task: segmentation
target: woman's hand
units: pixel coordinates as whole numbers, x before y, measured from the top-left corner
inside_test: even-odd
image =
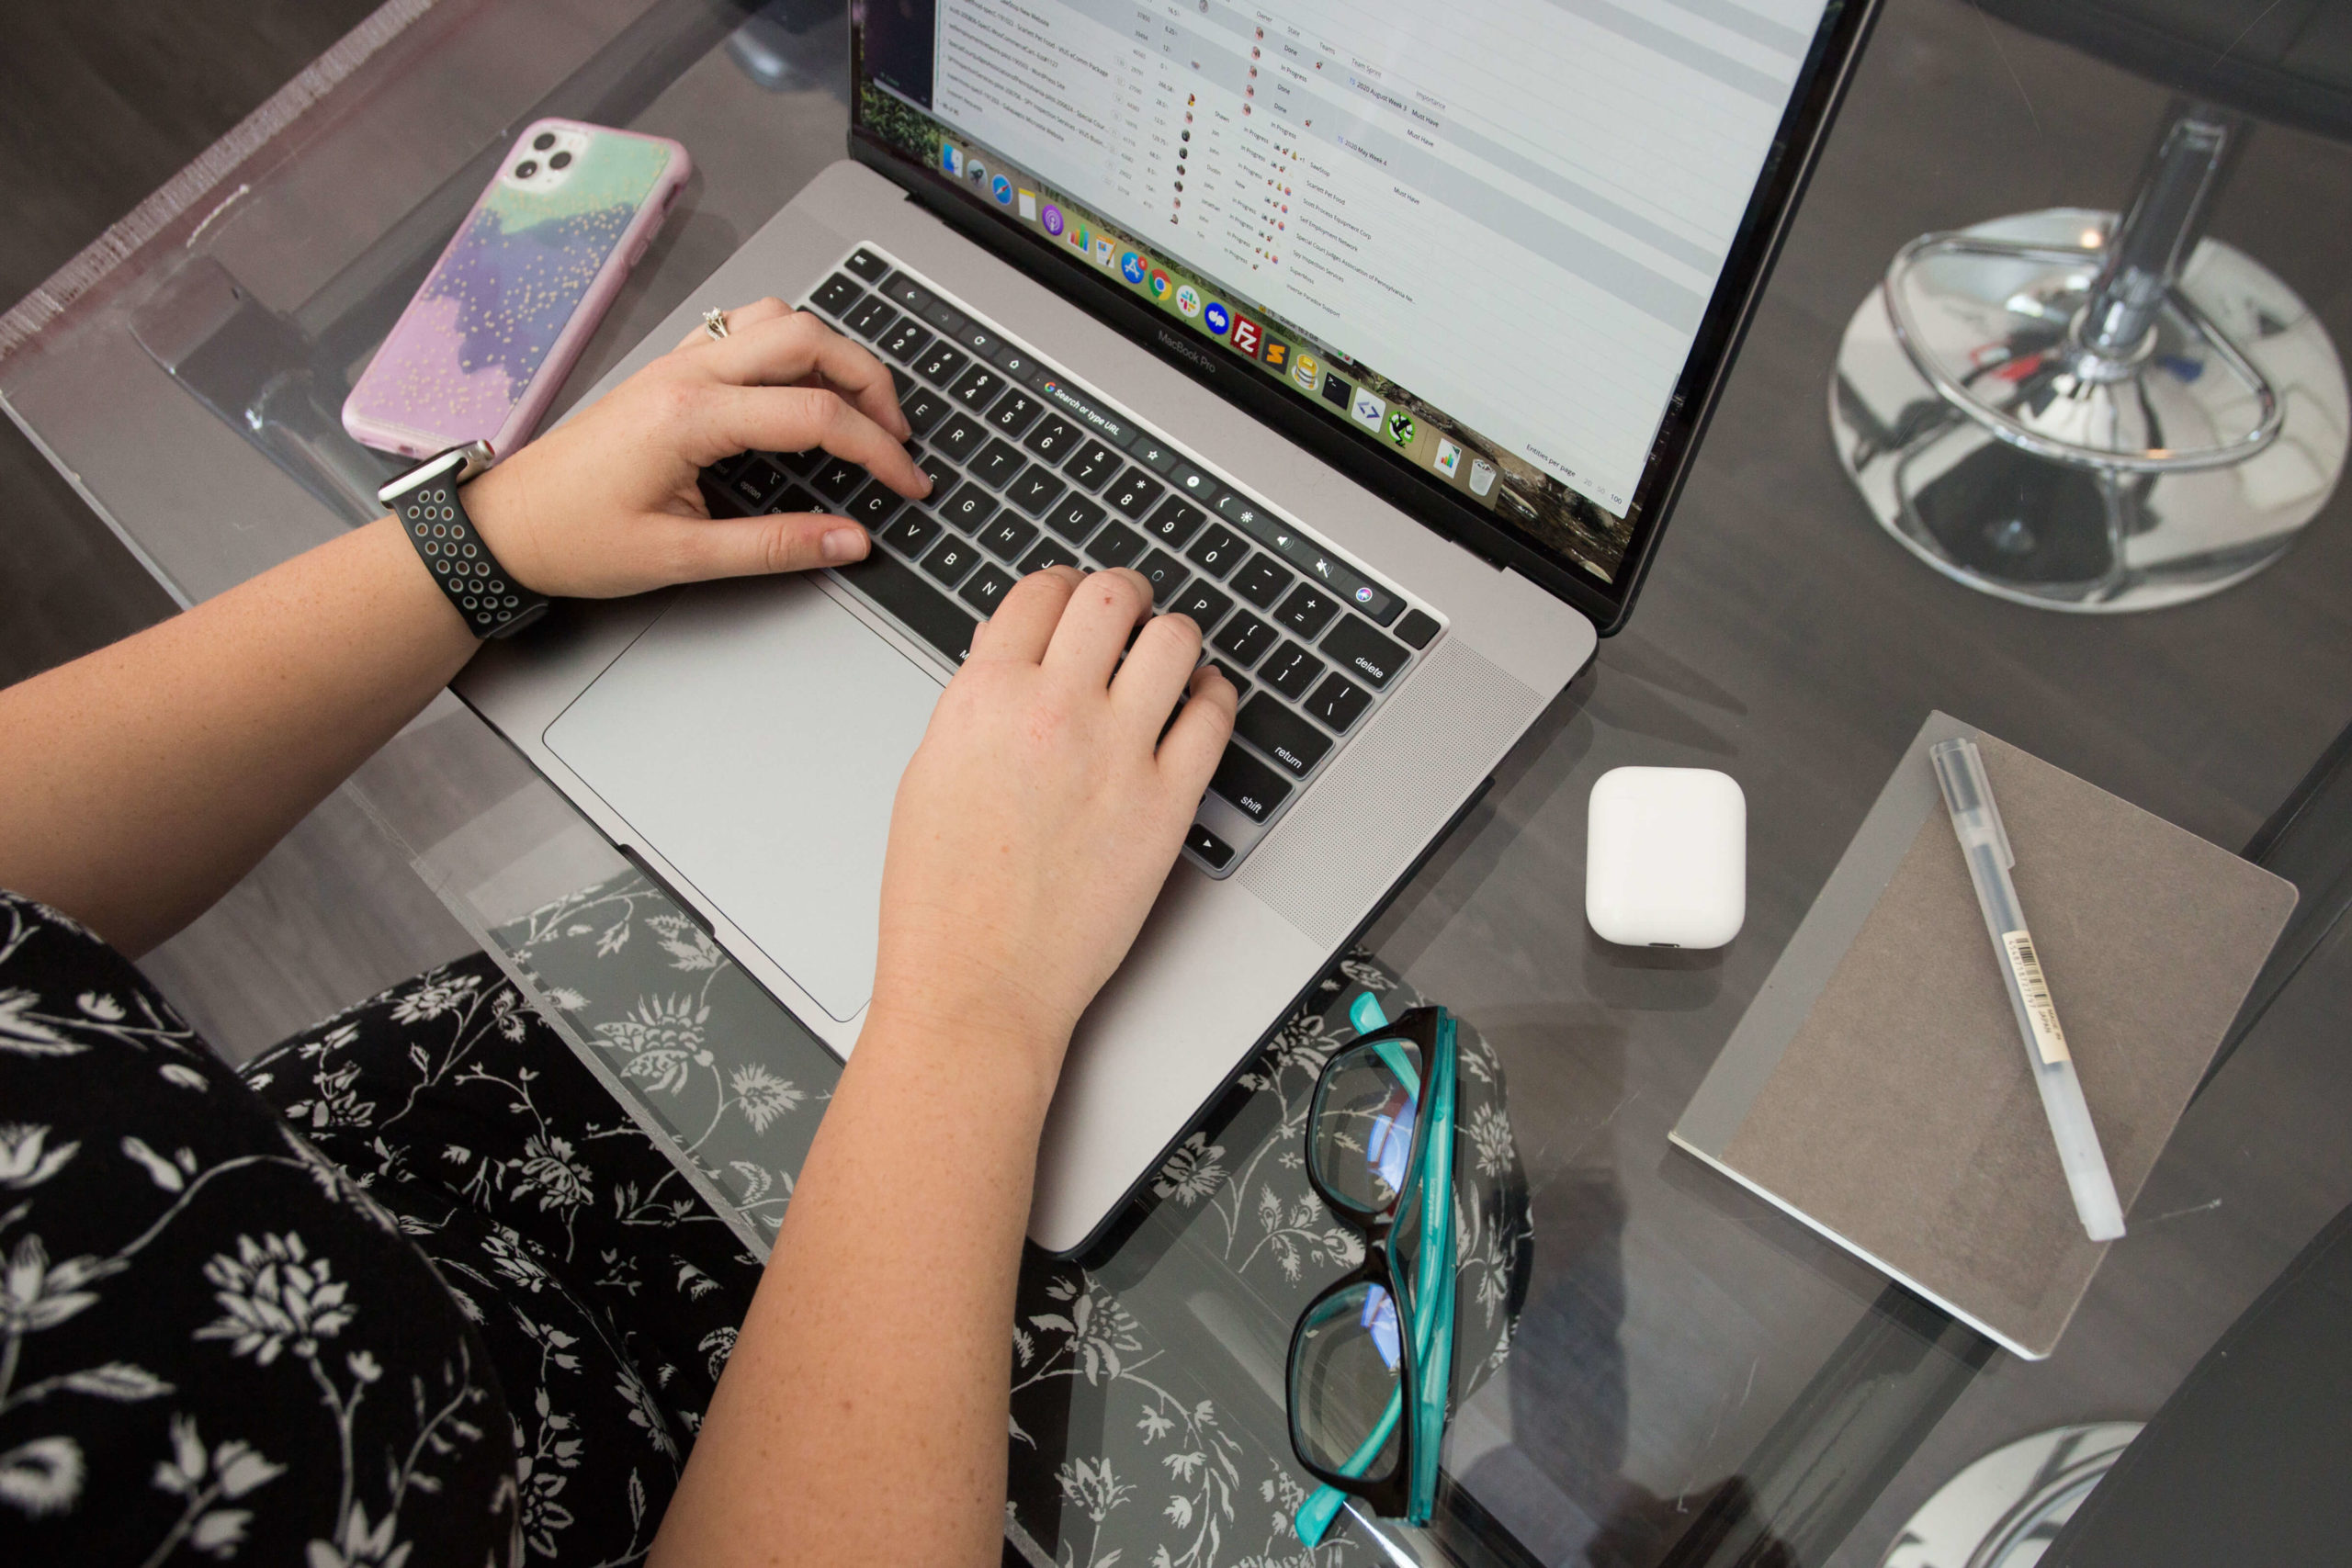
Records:
[[[884,880],[879,970],[870,1013],[809,1150],[768,1266],[649,1559],[651,1565],[993,1568],[1003,1552],[1006,1433],[1014,1288],[1042,1126],[1072,1024],[1126,953],[1162,885],[1231,728],[1237,694],[1221,673],[1195,669],[1201,632],[1181,615],[1153,619],[1119,658],[1152,596],[1135,572],[1056,569],[1026,577],[1006,593],[940,703],[896,797]]]
[[[1131,631],[1152,610],[1151,592],[1142,577],[1125,570],[1085,575],[1065,566],[1023,579],[979,630],[968,659],[945,691],[897,793],[884,879],[879,957],[872,1018],[923,1027],[936,1038],[969,1040],[978,1032],[1032,1052],[1041,1093],[1050,1095],[1063,1048],[1079,1016],[1126,953],[1165,879],[1232,728],[1237,699],[1230,682],[1199,660],[1201,630],[1182,615],[1152,618],[1120,664]],[[1168,716],[1188,690],[1192,698],[1170,726]]]
[[[729,336],[714,341],[701,328],[571,420],[531,443],[466,488],[467,509],[492,552],[523,584],[551,597],[612,597],[709,578],[788,571],[861,559],[870,544],[862,527],[842,518],[804,513],[712,521],[695,484],[700,468],[736,452],[823,450],[860,463],[904,496],[922,500],[931,487],[900,444],[910,434],[886,367],[816,318],[770,298],[729,312]]]

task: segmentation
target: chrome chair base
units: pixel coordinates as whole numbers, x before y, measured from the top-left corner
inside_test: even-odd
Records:
[[[2018,1440],[1975,1461],[1939,1490],[1905,1526],[1882,1559],[1882,1568],[2027,1568],[2039,1561],[2055,1535],[2142,1429],[2141,1422],[2109,1422],[2057,1427]]]
[[[1906,250],[1848,323],[1829,394],[1830,428],[1841,464],[1883,526],[1925,562],[1967,586],[2025,604],[2084,613],[2135,612],[2190,602],[2241,581],[2280,556],[2327,500],[2345,467],[2352,408],[2342,367],[2324,328],[2291,289],[2245,253],[2209,237],[2179,274],[2175,298],[2135,360],[2093,375],[2064,353],[2065,339],[2098,270],[2116,215],[2071,208],[2002,218]]]

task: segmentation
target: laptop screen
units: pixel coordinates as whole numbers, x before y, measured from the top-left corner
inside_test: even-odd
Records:
[[[1368,452],[1409,491],[1491,523],[1577,583],[1621,603],[1683,464],[1829,99],[1822,79],[1859,30],[1837,0],[860,0],[853,46],[859,130],[997,220],[1061,251],[1161,318]]]

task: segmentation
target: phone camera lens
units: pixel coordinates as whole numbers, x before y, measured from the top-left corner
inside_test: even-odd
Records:
[[[535,151],[545,152],[555,145],[556,138],[552,132],[543,132],[535,138],[532,144]]]
[[[568,152],[559,152],[548,160],[549,169],[560,171],[567,167],[572,161],[572,154]]]
[[[536,160],[526,159],[515,166],[514,173],[516,178],[527,180],[537,173],[538,165]]]

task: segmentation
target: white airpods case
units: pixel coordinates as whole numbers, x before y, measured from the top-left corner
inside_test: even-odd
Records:
[[[1625,945],[1708,949],[1725,945],[1739,932],[1745,916],[1746,807],[1741,786],[1724,773],[1707,769],[1633,766],[1612,769],[1595,782],[1589,802],[1586,906],[1591,929],[1606,941]]]

